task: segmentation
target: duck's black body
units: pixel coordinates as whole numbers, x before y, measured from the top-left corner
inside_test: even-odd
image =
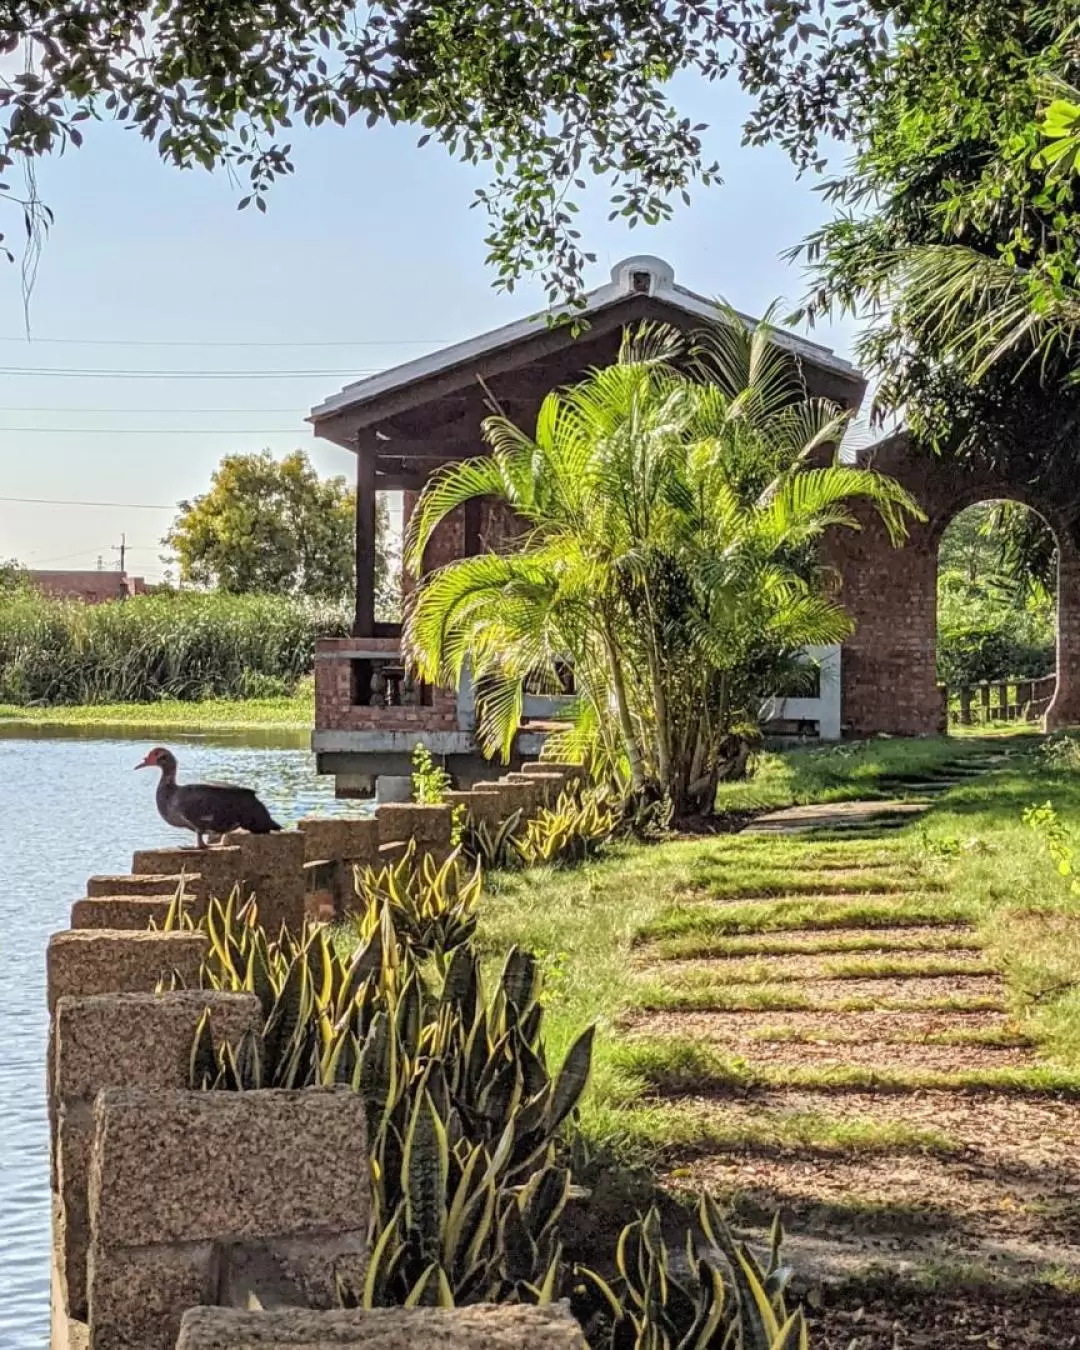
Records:
[[[159,813],[165,821],[176,828],[192,830],[196,835],[198,847],[204,848],[206,834],[220,835],[238,829],[257,834],[279,831],[281,827],[271,817],[267,809],[251,789],[225,784],[177,784],[177,762],[175,756],[165,748],[155,748],[137,768],[158,767],[161,774],[156,793],[156,801]]]

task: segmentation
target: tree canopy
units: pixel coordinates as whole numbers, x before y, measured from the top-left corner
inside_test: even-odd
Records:
[[[583,6],[560,0],[373,0],[361,6],[350,0],[230,0],[226,5],[164,0],[153,6],[130,0],[23,0],[5,7],[0,42],[10,74],[0,88],[0,183],[23,203],[32,237],[49,219],[33,188],[34,158],[80,145],[94,119],[111,118],[140,132],[166,162],[183,168],[225,166],[250,185],[244,200],[264,209],[269,186],[293,168],[291,129],[295,124],[406,122],[462,160],[488,166],[491,178],[477,199],[490,216],[489,251],[501,284],[511,286],[524,269],[539,263],[555,295],[579,290],[587,252],[574,226],[576,196],[588,171],[610,184],[612,209],[634,222],[659,220],[696,178],[709,183],[716,169],[703,158],[701,130],[678,112],[668,88],[673,75],[687,69],[713,80],[733,72],[758,100],[746,132],[753,139],[777,139],[803,163],[812,160],[820,132],[841,133],[852,124],[852,98],[866,69],[882,58],[890,17],[913,7],[860,0],[841,8],[820,0],[600,0]]]
[[[214,473],[209,492],[180,504],[180,513],[163,542],[176,554],[182,581],[235,593],[277,593],[336,600],[352,595],[355,585],[355,493],[341,476],[321,480],[303,452],[297,451],[279,461],[265,452],[226,456]],[[385,502],[380,499],[376,578],[376,602],[383,610],[394,605],[387,548],[388,519]]]
[[[956,333],[979,321],[987,291],[972,283],[971,262],[1025,279],[1028,317],[1080,283],[1080,179],[1067,172],[1074,125],[1062,114],[1060,134],[1041,117],[1065,82],[1080,76],[1080,40],[1074,0],[975,0],[961,5],[922,0],[902,8],[905,23],[888,57],[867,82],[852,129],[860,145],[848,172],[826,187],[838,213],[807,245],[815,283],[808,310],[813,316],[835,307],[870,310],[873,322],[860,343],[860,357],[880,381],[876,403],[880,413],[901,412],[917,437],[947,451],[991,461],[1022,481],[1056,475],[1062,483],[1074,477],[1080,434],[1080,387],[1069,383],[1074,359],[1061,343],[1032,358],[1032,347],[1006,343],[973,379],[972,363],[957,360]],[[933,288],[928,270],[952,269],[944,304],[953,307],[950,323],[942,324],[941,293]]]

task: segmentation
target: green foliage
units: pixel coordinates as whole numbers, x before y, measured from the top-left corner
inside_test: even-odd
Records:
[[[1056,666],[1054,596],[1042,584],[1042,576],[1056,567],[1056,552],[1051,531],[1033,512],[1012,503],[991,502],[969,508],[954,519],[943,534],[939,555],[938,590],[938,677],[954,688],[984,681],[1039,678],[1051,674]]]
[[[487,821],[476,822],[469,814],[465,819],[462,837],[462,845],[465,855],[472,859],[486,871],[516,867],[520,862],[520,855],[514,845],[522,825],[523,813],[517,809],[493,828]]]
[[[431,956],[441,965],[454,950],[472,940],[476,925],[476,909],[482,890],[482,872],[478,863],[470,876],[463,875],[457,850],[439,867],[427,852],[417,866],[415,841],[410,840],[407,850],[397,862],[380,869],[355,869],[355,890],[361,906],[356,922],[361,939],[369,937],[381,921],[384,911],[389,911],[389,921],[398,939],[419,959]]]
[[[321,480],[303,452],[297,450],[280,461],[265,452],[225,456],[213,475],[209,492],[180,504],[180,512],[163,542],[177,556],[182,581],[235,594],[253,593],[303,596],[340,602],[355,591],[355,494],[342,476]],[[378,537],[375,584],[377,604],[385,611],[395,608],[396,600],[386,549],[386,534],[389,522],[385,501],[380,499],[377,519]]]
[[[495,828],[467,817],[462,836],[463,853],[485,870],[574,865],[596,856],[615,834],[622,820],[622,803],[602,789],[575,787],[561,792],[554,807],[543,807],[527,819],[520,810],[514,812]]]
[[[880,379],[876,407],[882,414],[902,409],[906,424],[920,440],[1004,471],[1020,482],[1043,481],[1066,489],[1074,482],[1080,388],[1071,383],[1080,306],[1080,179],[1065,172],[1074,125],[1055,93],[1080,75],[1074,0],[977,0],[959,5],[917,0],[891,9],[899,22],[899,39],[859,88],[856,121],[860,148],[848,173],[825,189],[838,214],[807,243],[814,271],[810,310],[857,309],[874,319],[859,346],[860,360]],[[1039,120],[1049,102],[1050,121]]]
[[[418,568],[431,534],[448,514],[477,496],[502,499],[527,523],[511,551],[456,560],[422,577],[409,605],[404,640],[409,657],[429,681],[458,684],[468,661],[477,690],[478,738],[487,753],[508,756],[523,715],[524,681],[559,689],[559,670],[570,661],[578,693],[566,715],[568,745],[555,736],[555,754],[571,748],[602,778],[627,778],[635,796],[670,799],[677,817],[711,812],[717,782],[755,729],[763,702],[791,675],[806,645],[831,644],[848,635],[851,621],[828,589],[814,549],[826,530],[857,526],[852,503],[867,500],[877,509],[898,543],[916,506],[899,485],[867,469],[807,466],[812,456],[841,440],[847,416],[833,404],[806,399],[797,371],[764,324],[749,333],[739,317],[722,311],[715,326],[698,336],[693,360],[684,336],[667,328],[647,328],[625,338],[618,363],[543,401],[533,438],[498,416],[484,424],[492,454],[446,467],[428,482],[410,518],[407,562]]]
[[[0,599],[0,703],[34,705],[154,702],[161,699],[262,698],[288,694],[313,670],[315,642],[319,636],[345,636],[351,629],[351,615],[342,607],[280,597],[159,593],[101,605],[50,599],[26,590]]]
[[[7,561],[0,561],[0,601],[17,594],[25,593],[28,589],[28,579],[26,569],[15,558]]]
[[[601,1310],[592,1327],[588,1323],[590,1309],[579,1306],[577,1312],[588,1328],[590,1345],[612,1350],[666,1350],[674,1345],[686,1350],[806,1350],[809,1339],[801,1310],[788,1314],[783,1296],[792,1272],[779,1261],[783,1232],[778,1217],[773,1225],[768,1262],[763,1266],[743,1243],[735,1243],[712,1198],[705,1196],[699,1203],[698,1222],[707,1244],[703,1255],[691,1234],[687,1234],[685,1263],[672,1261],[662,1235],[660,1216],[655,1207],[621,1233],[616,1254],[617,1277],[610,1281],[590,1270],[581,1271],[586,1287],[600,1296]],[[723,1276],[730,1271],[731,1290]]]
[[[1080,895],[1080,880],[1076,876],[1073,860],[1076,852],[1071,832],[1064,826],[1052,804],[1048,801],[1041,806],[1030,806],[1024,810],[1023,822],[1042,839],[1059,875],[1070,880],[1071,894]],[[1070,746],[1073,764],[1075,764],[1075,746]],[[1064,757],[1059,753],[1057,757],[1059,762]]]
[[[350,1086],[364,1097],[373,1200],[370,1263],[362,1288],[338,1287],[344,1306],[448,1306],[481,1302],[545,1303],[571,1294],[593,1345],[602,1350],[630,1345],[655,1350],[666,1345],[787,1348],[804,1345],[785,1316],[778,1226],[768,1264],[764,1267],[731,1239],[711,1202],[703,1201],[700,1218],[709,1248],[700,1258],[688,1236],[693,1263],[689,1277],[673,1273],[654,1212],[628,1227],[619,1240],[615,1280],[570,1268],[563,1258],[564,1240],[573,1230],[566,1206],[585,1193],[575,1185],[560,1138],[574,1117],[589,1079],[594,1039],[591,1027],[572,1041],[557,1074],[548,1071],[543,1047],[539,976],[535,957],[512,947],[493,988],[486,987],[473,944],[456,946],[437,980],[418,963],[414,946],[394,927],[398,911],[384,905],[370,940],[344,960],[323,927],[271,939],[259,925],[255,903],[239,907],[235,896],[224,904],[214,901],[203,923],[211,942],[201,979],[203,987],[257,993],[265,1019],[264,1031],[216,1048],[209,1012],[194,1036],[189,1077],[193,1089],[235,1090],[336,1084]],[[176,897],[167,926],[185,924],[183,901]],[[725,1296],[725,1267],[731,1270],[734,1298]]]
[[[412,776],[412,787],[413,799],[420,804],[433,805],[440,805],[444,802],[446,793],[452,788],[452,778],[448,771],[437,765],[427,748],[420,742],[414,749],[411,757],[413,769]]]
[[[619,822],[619,811],[604,794],[594,789],[576,793],[562,792],[554,808],[543,807],[526,822],[520,834],[513,839],[513,845],[525,867],[579,863],[596,856],[614,834]]]
[[[592,1029],[579,1036],[556,1075],[547,1070],[540,1038],[542,1021],[536,961],[525,952],[511,950],[494,990],[485,992],[478,955],[469,944],[442,953],[445,978],[431,983],[418,962],[416,945],[396,927],[402,907],[384,904],[369,941],[343,960],[324,927],[270,938],[259,925],[254,903],[238,909],[235,900],[211,905],[205,923],[211,946],[200,977],[204,988],[256,992],[264,1009],[264,1030],[216,1050],[209,1016],[204,1017],[192,1046],[191,1087],[223,1090],[349,1084],[365,1098],[374,1201],[372,1261],[362,1290],[342,1291],[345,1301],[370,1306],[550,1298],[559,1265],[558,1219],[572,1193],[568,1171],[557,1162],[555,1140],[585,1090],[591,1061]]]

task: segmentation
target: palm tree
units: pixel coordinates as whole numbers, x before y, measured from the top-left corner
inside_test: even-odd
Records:
[[[767,322],[751,330],[728,311],[691,347],[675,330],[648,327],[625,339],[618,362],[545,399],[532,437],[498,415],[483,425],[491,454],[443,468],[426,486],[410,519],[405,560],[415,571],[437,524],[467,500],[487,495],[512,507],[524,530],[501,552],[456,560],[422,578],[406,610],[406,655],[427,679],[457,685],[468,661],[478,688],[478,736],[486,752],[508,754],[521,719],[525,678],[555,686],[558,665],[570,660],[578,692],[556,747],[626,776],[635,794],[669,794],[679,818],[711,811],[716,783],[735,740],[756,727],[761,704],[794,669],[805,646],[841,641],[851,622],[827,589],[814,555],[825,530],[859,525],[852,505],[861,498],[879,512],[898,543],[915,504],[897,483],[865,469],[814,463],[841,439],[847,416],[832,404],[807,399],[790,360],[775,344]]]

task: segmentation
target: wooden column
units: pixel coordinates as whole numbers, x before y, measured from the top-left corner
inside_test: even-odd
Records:
[[[358,435],[355,554],[356,581],[354,637],[369,637],[374,635],[375,606],[376,510],[375,463],[375,443],[362,432]]]
[[[480,552],[481,538],[481,513],[482,503],[479,498],[470,498],[464,505],[463,556],[474,556]]]

